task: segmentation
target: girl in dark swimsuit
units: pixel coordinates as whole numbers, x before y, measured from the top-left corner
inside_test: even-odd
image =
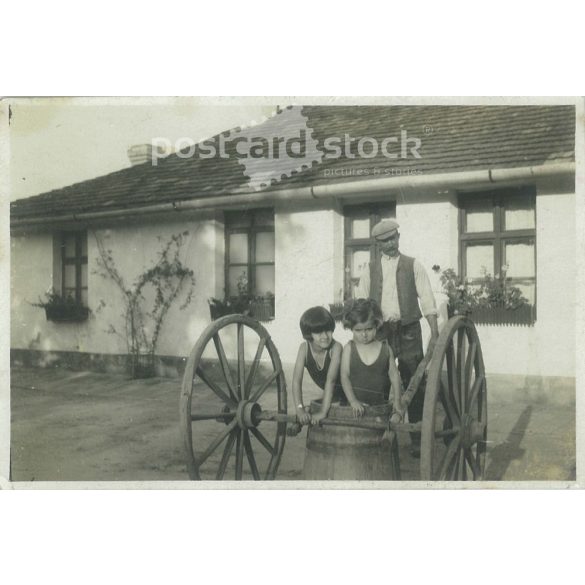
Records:
[[[382,313],[378,304],[373,299],[357,299],[347,307],[344,316],[344,326],[352,331],[353,337],[343,349],[341,364],[341,380],[344,393],[356,416],[361,416],[364,412],[364,406],[382,404],[389,401],[391,386],[394,394],[395,411],[401,411],[399,404],[401,379],[392,350],[386,341],[376,340],[377,331],[383,321]]]
[[[343,396],[343,392],[338,380],[342,349],[341,344],[333,339],[333,332],[335,328],[335,322],[331,314],[325,308],[318,306],[309,309],[302,314],[300,321],[300,328],[305,341],[299,347],[293,375],[292,390],[298,420],[302,424],[316,424],[321,420],[326,417],[332,402],[340,400]],[[302,382],[305,368],[314,381],[324,392],[321,409],[312,415],[303,403],[302,392]]]

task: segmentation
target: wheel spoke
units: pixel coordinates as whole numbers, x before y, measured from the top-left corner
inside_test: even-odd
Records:
[[[213,381],[207,376],[201,367],[198,367],[196,371],[197,376],[223,401],[228,404],[235,406],[237,402],[231,392],[229,396]]]
[[[466,337],[464,329],[459,329],[457,335],[457,346],[456,375],[460,407],[462,412],[465,412],[466,405],[465,402],[466,397],[465,394],[465,372],[464,357],[465,341]]]
[[[286,424],[278,423],[277,428],[274,446],[272,448],[272,455],[264,479],[266,480],[270,480],[274,479],[279,463],[278,453],[282,452],[282,449],[284,445],[284,440],[286,433]]]
[[[460,417],[455,404],[451,400],[451,398],[445,387],[443,382],[441,380],[440,385],[439,398],[452,426],[455,426],[455,424],[459,424]]]
[[[467,357],[465,367],[465,375],[464,379],[463,392],[468,398],[467,408],[467,412],[469,412],[471,408],[471,400],[470,393],[471,381],[474,371],[474,367],[476,359],[477,353],[477,341],[473,340],[470,346]]]
[[[462,413],[461,407],[461,403],[459,399],[458,381],[457,378],[456,361],[452,342],[449,342],[446,352],[448,383],[449,395],[458,413]]]
[[[249,371],[248,376],[245,387],[246,396],[249,396],[254,383],[256,374],[258,369],[261,357],[266,343],[266,339],[262,337],[260,340],[255,356]]]
[[[212,420],[221,419],[225,419],[230,417],[233,418],[236,414],[233,412],[220,412],[222,413],[209,414],[211,413],[199,414],[191,414],[191,421],[195,422],[198,421]]]
[[[260,476],[254,455],[249,435],[247,431],[244,431],[244,445],[249,464],[252,472],[253,477],[256,481],[260,480]]]
[[[253,402],[257,402],[267,389],[277,378],[280,375],[281,371],[274,371],[268,379],[264,381],[260,387],[253,394],[250,399]]]
[[[466,480],[466,465],[464,453],[462,448],[460,448],[458,456],[458,470],[456,479],[459,480]]]
[[[456,457],[454,463],[452,467],[450,476],[449,480],[458,480],[459,476],[458,474],[460,461],[461,453],[460,445],[456,445],[457,448],[456,453]]]
[[[236,459],[235,480],[242,480],[243,466],[243,456],[244,444],[242,438],[243,431],[240,429],[237,435],[236,455]]]
[[[237,368],[237,388],[240,399],[245,400],[246,398],[245,389],[245,366],[244,343],[244,328],[242,323],[237,323],[237,349],[238,353]]]
[[[216,480],[222,480],[225,474],[226,469],[233,447],[236,437],[238,433],[238,429],[233,429],[226,444],[218,470],[216,476]]]
[[[480,473],[479,464],[477,460],[474,456],[471,448],[465,448],[465,458],[470,466],[473,473],[473,479],[477,481],[480,477]]]
[[[481,375],[475,380],[471,389],[470,394],[469,407],[468,412],[471,413],[476,401],[477,401],[480,391],[483,385],[485,379],[483,375]]]
[[[218,332],[213,337],[214,344],[219,358],[224,378],[229,389],[230,395],[232,396],[233,400],[237,402],[235,387],[228,361]]]
[[[199,467],[202,465],[237,425],[237,420],[234,419],[214,440],[207,449],[196,462],[196,466]]]
[[[448,471],[454,458],[458,451],[458,441],[452,441],[449,445],[441,466],[441,469],[438,478],[441,480],[447,478]]]
[[[256,427],[251,427],[249,430],[255,437],[266,449],[271,455],[274,455],[274,450],[272,446],[262,433]]]

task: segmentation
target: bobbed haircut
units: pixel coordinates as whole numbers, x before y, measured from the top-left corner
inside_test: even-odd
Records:
[[[383,324],[383,317],[381,309],[379,305],[375,300],[371,299],[360,298],[347,302],[344,308],[343,322],[344,328],[352,330],[358,323],[366,323],[371,320],[378,329]]]
[[[335,327],[335,322],[330,312],[323,307],[319,306],[315,306],[305,311],[300,318],[300,327],[303,338],[310,341],[312,339],[311,334],[316,333],[320,333],[326,331],[334,331]]]

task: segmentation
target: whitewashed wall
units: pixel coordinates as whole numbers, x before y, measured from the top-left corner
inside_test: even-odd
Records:
[[[192,302],[187,309],[180,311],[181,298],[170,309],[159,339],[157,355],[187,355],[200,331],[210,322],[207,299],[218,294],[216,287],[219,282],[223,287],[223,262],[218,276],[216,256],[223,256],[223,227],[210,216],[194,220],[185,220],[180,222],[139,224],[88,231],[88,305],[93,311],[88,321],[80,323],[55,323],[47,321],[43,310],[29,305],[27,301],[35,301],[53,286],[53,238],[51,234],[15,236],[12,241],[12,307],[11,348],[74,351],[109,354],[126,353],[126,345],[123,339],[106,331],[111,323],[118,329],[124,328],[121,316],[123,309],[121,292],[111,281],[96,274],[98,252],[96,238],[103,242],[106,249],[111,249],[116,266],[129,286],[143,270],[153,264],[162,246],[172,235],[188,231],[180,256],[183,263],[194,271],[196,283]],[[96,311],[102,300],[107,304],[102,310]]]
[[[575,297],[576,271],[575,240],[575,194],[557,193],[552,186],[542,185],[537,188],[536,209],[537,224],[536,237],[537,271],[537,321],[533,327],[513,326],[479,326],[478,331],[481,338],[486,368],[494,373],[545,376],[575,377],[575,322],[576,314]]]
[[[64,329],[57,325],[46,321],[44,310],[30,304],[44,299],[44,294],[53,287],[53,238],[51,233],[33,233],[25,236],[12,236],[11,241],[11,348],[42,350],[48,351],[58,349],[81,351],[87,346],[87,331],[75,324],[67,324]]]
[[[202,218],[197,220],[110,229],[97,231],[96,235],[112,250],[119,271],[128,283],[133,282],[144,269],[153,264],[162,246],[172,235],[188,231],[179,255],[183,264],[194,271],[195,285],[193,298],[189,306],[183,310],[178,309],[184,299],[184,294],[179,297],[171,307],[163,324],[156,353],[160,355],[187,355],[196,335],[209,321],[208,298],[216,295],[215,284],[217,279],[215,258],[217,251],[216,231],[223,231],[212,218]],[[90,290],[89,301],[91,307],[96,307],[102,298],[109,304],[95,318],[103,324],[120,322],[121,298],[109,280],[92,273],[89,286]],[[122,340],[116,339],[117,347],[113,348],[115,339],[111,334],[103,333],[103,327],[94,341],[93,351],[100,353],[124,353],[125,345]],[[95,264],[97,250],[90,250],[90,256]],[[96,246],[94,239],[92,247]]]
[[[567,377],[575,376],[575,195],[551,184],[538,186],[537,205],[537,294],[538,320],[534,326],[478,326],[488,373]],[[298,322],[303,311],[314,305],[326,305],[337,300],[343,283],[343,215],[339,205],[331,200],[307,203],[281,203],[275,209],[276,273],[276,319],[265,326],[273,338],[287,370],[294,361],[301,338]],[[12,347],[25,349],[62,350],[102,353],[125,353],[124,343],[104,331],[110,322],[117,323],[122,309],[118,291],[93,272],[97,253],[95,239],[89,234],[89,306],[94,309],[102,298],[108,302],[108,307],[82,324],[55,324],[46,321],[43,310],[29,306],[52,285],[52,239],[49,233],[12,238]],[[224,294],[224,236],[222,223],[210,214],[193,220],[118,227],[95,231],[111,248],[121,273],[130,281],[153,259],[160,248],[157,235],[165,241],[170,235],[188,230],[190,234],[182,251],[183,262],[195,271],[196,287],[193,301],[187,310],[181,312],[176,305],[170,311],[161,336],[157,354],[186,356],[209,321],[207,298]],[[445,299],[437,276],[432,271],[433,264],[457,269],[458,253],[456,194],[444,192],[404,193],[397,196],[397,219],[400,225],[402,251],[419,259],[428,271],[436,294],[441,316],[445,316]],[[338,325],[334,336],[344,344],[352,335]],[[226,339],[226,350],[233,351],[234,339]],[[252,340],[247,347],[248,356],[254,352],[255,345]],[[428,326],[423,318],[423,337],[428,338]]]
[[[294,362],[299,344],[302,340],[299,324],[300,315],[310,307],[334,302],[337,289],[341,286],[335,266],[339,259],[339,251],[336,246],[337,240],[335,233],[342,228],[342,220],[337,211],[313,206],[290,206],[282,205],[276,209],[275,223],[276,259],[276,319],[270,328],[283,362]]]

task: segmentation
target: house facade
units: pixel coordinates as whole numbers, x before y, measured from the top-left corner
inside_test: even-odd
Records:
[[[339,303],[352,295],[361,270],[376,253],[368,237],[371,226],[382,218],[395,217],[400,225],[400,251],[416,258],[426,267],[436,294],[441,323],[447,319],[446,302],[438,274],[449,267],[472,282],[488,274],[499,275],[505,266],[509,283],[522,291],[528,309],[511,320],[497,313],[477,325],[491,388],[511,379],[518,391],[562,397],[574,396],[575,372],[575,108],[571,106],[440,106],[336,107],[312,106],[297,112],[320,153],[314,163],[285,174],[280,167],[254,169],[231,157],[202,157],[220,137],[186,157],[178,154],[14,203],[11,212],[11,344],[13,361],[48,365],[62,361],[95,368],[120,366],[126,351],[124,340],[108,331],[123,313],[123,298],[112,282],[98,273],[100,253],[107,249],[128,286],[157,256],[163,244],[176,234],[185,234],[179,257],[194,272],[195,286],[192,301],[183,311],[176,302],[169,310],[156,349],[161,374],[173,374],[210,320],[209,298],[235,297],[243,286],[265,306],[258,315],[274,340],[284,364],[293,364],[300,339],[298,319],[307,307]],[[91,310],[85,320],[48,321],[44,311],[32,305],[51,287]],[[322,154],[331,136],[350,147],[334,158]],[[335,336],[343,343],[351,336],[339,324]],[[263,125],[247,130],[263,136]],[[258,188],[259,176],[273,178]],[[425,320],[422,335],[428,338]],[[386,138],[386,151],[379,150]]]

